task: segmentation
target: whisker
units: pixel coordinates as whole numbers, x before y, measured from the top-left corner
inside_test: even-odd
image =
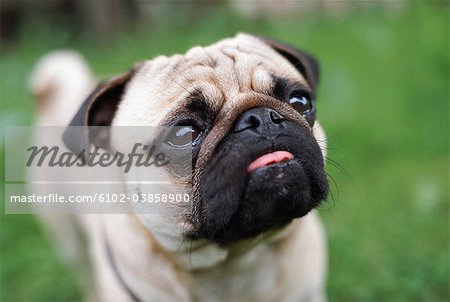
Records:
[[[337,200],[339,200],[340,193],[339,188],[335,180],[331,174],[325,171],[326,174],[329,179],[330,179],[334,186],[336,190],[337,196]],[[333,200],[333,205],[335,204],[336,198],[335,200],[333,192],[334,191],[330,190],[330,195],[332,202]]]
[[[362,200],[362,196],[358,186],[355,180],[347,170],[341,165],[336,161],[329,157],[327,159],[327,163],[331,165],[331,166],[335,168],[350,181],[352,185],[355,189],[357,193],[359,201],[360,200]]]
[[[193,93],[183,85],[176,80],[171,74],[168,74],[168,77],[176,84],[185,91],[189,94]],[[178,73],[178,70],[174,69],[178,74],[178,75],[182,75],[182,73]],[[188,79],[185,80],[187,80],[192,84]]]

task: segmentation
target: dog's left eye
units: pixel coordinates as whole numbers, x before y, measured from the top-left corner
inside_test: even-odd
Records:
[[[195,127],[189,126],[183,127],[177,126],[170,132],[167,138],[166,142],[173,147],[181,148],[182,147],[187,147],[192,145],[196,142],[199,135],[200,135],[200,131],[198,131]]]
[[[311,97],[310,98],[307,94],[301,93],[295,93],[290,97],[289,102],[295,110],[302,114],[306,114],[313,110],[313,103]]]

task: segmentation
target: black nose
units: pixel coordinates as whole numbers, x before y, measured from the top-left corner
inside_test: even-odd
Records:
[[[244,130],[249,129],[259,132],[263,129],[270,128],[278,128],[278,125],[285,119],[278,112],[273,109],[264,107],[257,107],[244,112],[237,118],[234,129],[234,132],[239,132]]]

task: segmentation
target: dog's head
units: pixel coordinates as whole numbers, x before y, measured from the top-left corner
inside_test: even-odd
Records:
[[[174,215],[182,218],[183,237],[193,239],[208,239],[221,244],[225,244],[256,235],[285,226],[295,218],[304,216],[321,202],[328,195],[328,185],[324,167],[324,139],[320,126],[316,121],[315,91],[318,80],[318,64],[314,58],[290,46],[268,39],[240,34],[233,38],[226,39],[207,47],[194,47],[184,55],[162,56],[139,64],[131,71],[101,84],[84,103],[73,120],[71,125],[105,126],[184,126],[186,131],[178,131],[166,140],[168,146],[173,149],[192,148],[193,173],[192,177],[193,197],[189,207],[171,207],[166,211],[178,211]],[[119,149],[121,142],[111,136],[106,142],[112,150]],[[74,149],[85,147],[81,143]]]

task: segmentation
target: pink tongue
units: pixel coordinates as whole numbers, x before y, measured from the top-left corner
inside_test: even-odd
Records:
[[[251,163],[247,168],[247,172],[250,173],[259,168],[262,167],[272,164],[287,160],[290,160],[294,158],[293,154],[287,151],[274,151],[276,152],[269,153],[261,156]]]

